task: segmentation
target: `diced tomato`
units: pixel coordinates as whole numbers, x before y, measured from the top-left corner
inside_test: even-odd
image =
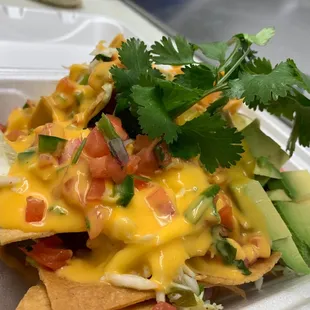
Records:
[[[284,168],[280,168],[280,172],[284,172],[286,170]]]
[[[67,261],[72,258],[73,253],[71,250],[58,248],[53,246],[48,246],[44,242],[39,241],[37,244],[33,245],[30,251],[24,248],[20,248],[25,254],[35,260],[39,264],[52,270],[56,270],[66,265]]]
[[[175,208],[173,203],[170,198],[162,187],[159,187],[156,189],[148,196],[146,198],[151,208],[158,214],[163,216],[172,215],[175,213]]]
[[[25,135],[25,133],[23,131],[19,130],[13,130],[9,132],[6,136],[8,140],[13,142],[17,140],[20,137]]]
[[[27,201],[25,217],[26,222],[39,222],[43,219],[46,207],[44,200],[37,198],[36,198],[32,196],[28,196],[26,200]]]
[[[74,91],[76,87],[76,86],[75,82],[74,82],[67,77],[63,77],[58,83],[56,89],[56,91],[61,92],[63,92],[67,94],[72,94]]]
[[[81,139],[77,138],[73,139],[72,139],[67,142],[61,155],[59,159],[59,163],[61,164],[72,158],[72,156],[73,156],[80,145],[82,141]]]
[[[84,149],[84,150],[88,156],[95,158],[104,156],[110,154],[109,148],[106,142],[104,137],[99,130],[95,127],[88,136],[87,139]]]
[[[154,174],[155,171],[159,169],[159,165],[155,154],[153,150],[149,147],[144,149],[143,149],[136,155],[140,157],[140,159],[141,159],[138,165],[138,169],[136,171],[137,174],[145,175],[149,176],[153,174]]]
[[[94,158],[90,159],[89,164],[91,174],[93,178],[112,178],[113,181],[118,184],[122,182],[126,176],[126,173],[118,162],[112,155],[107,155],[109,156],[98,157],[100,158]]]
[[[88,201],[92,201],[101,200],[103,193],[104,195],[105,189],[105,180],[103,179],[94,179],[96,178],[92,179],[90,187],[87,194],[86,199]]]
[[[136,187],[139,191],[144,189],[150,186],[150,182],[134,178],[136,179],[134,179],[134,183],[135,189]]]
[[[104,226],[104,219],[108,217],[109,217],[109,209],[104,207],[100,205],[97,205],[91,210],[87,213],[87,218],[89,222],[89,227],[88,232],[90,240],[94,239],[101,233]]]
[[[221,224],[225,227],[230,230],[233,230],[233,216],[232,207],[228,205],[226,205],[218,211],[221,219]]]
[[[113,126],[116,132],[122,140],[124,140],[128,139],[128,135],[124,129],[122,127],[122,123],[120,119],[120,118],[113,116],[115,115],[110,115],[106,114],[107,118],[109,119]]]
[[[40,242],[44,244],[46,247],[50,247],[57,248],[63,247],[63,241],[56,235],[54,235],[52,236],[40,239]]]
[[[148,147],[152,144],[152,140],[149,139],[148,136],[144,135],[137,135],[136,140],[134,142],[134,152],[137,153],[143,149]]]
[[[0,124],[0,131],[2,131],[4,133],[6,130],[6,126],[2,124]]]
[[[152,310],[176,310],[177,308],[166,302],[160,302],[158,303],[154,306],[153,306]]]
[[[135,174],[136,170],[137,171],[139,164],[139,163],[141,160],[141,158],[139,156],[135,155],[131,155],[130,157],[129,155],[129,160],[126,166],[126,170],[127,174],[132,175],[130,174]]]

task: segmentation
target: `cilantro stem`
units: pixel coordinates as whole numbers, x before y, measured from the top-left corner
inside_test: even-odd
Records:
[[[220,85],[224,83],[235,70],[241,63],[244,60],[251,50],[250,51],[250,47],[248,47],[248,49],[246,51],[232,67],[218,82],[217,85]]]
[[[226,60],[224,64],[220,66],[220,69],[219,67],[218,72],[220,72],[224,70],[226,66],[230,63],[232,59],[238,51],[240,47],[240,41],[237,41],[235,46],[234,49],[230,55]]]

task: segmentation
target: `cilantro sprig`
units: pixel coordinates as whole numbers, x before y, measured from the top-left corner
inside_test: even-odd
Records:
[[[294,125],[287,147],[292,155],[297,141],[306,146],[310,146],[310,134],[306,127],[310,117],[310,101],[304,94],[304,90],[310,92],[310,78],[301,72],[292,60],[288,60],[273,67],[268,59],[256,57],[257,53],[251,48],[254,45],[265,46],[274,35],[274,28],[265,28],[255,35],[241,33],[234,36],[229,41],[198,44],[191,43],[181,36],[176,36],[173,40],[164,36],[159,42],[155,42],[149,51],[144,42],[133,38],[124,43],[118,50],[122,66],[112,67],[110,71],[113,77],[117,94],[116,98],[117,102],[115,113],[122,118],[125,128],[133,137],[139,133],[147,134],[151,138],[160,138],[167,142],[173,155],[186,159],[197,156],[208,171],[214,172],[217,167],[228,167],[235,164],[240,158],[243,151],[241,134],[232,126],[228,116],[222,109],[229,99],[243,98],[246,104],[253,109],[267,110],[272,114],[286,117],[293,121]],[[221,91],[222,97],[217,100],[200,116],[180,126],[176,124],[176,118],[206,96]],[[154,63],[158,65],[182,65],[182,74],[176,75],[173,80],[167,79],[154,67]],[[199,50],[206,58],[199,62],[195,56]]]

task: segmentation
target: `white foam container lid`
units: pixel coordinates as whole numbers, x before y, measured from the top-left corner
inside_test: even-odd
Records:
[[[5,123],[8,115],[14,107],[22,106],[28,98],[37,100],[40,96],[49,94],[53,91],[58,80],[65,75],[67,71],[63,66],[68,66],[74,63],[88,62],[93,58],[89,54],[99,40],[110,41],[116,34],[121,32],[127,37],[136,36],[149,43],[160,38],[163,33],[124,4],[117,1],[101,1],[97,9],[107,8],[105,15],[98,15],[74,11],[51,10],[40,7],[29,8],[4,5],[0,5],[0,18],[1,22],[0,35],[0,123]],[[248,289],[247,300],[234,297],[230,297],[223,301],[226,309],[242,309],[251,310],[270,309],[281,310],[310,309],[310,276],[302,277],[282,277],[264,284],[261,291],[254,290],[254,285],[250,285]],[[13,310],[27,290],[27,286],[17,274],[0,262],[0,294],[1,304],[0,309]],[[257,117],[261,120],[262,129],[285,149],[290,129],[286,124],[264,112],[255,112],[244,109],[245,113],[252,117]],[[310,151],[297,145],[294,155],[286,166],[289,169],[310,169]]]

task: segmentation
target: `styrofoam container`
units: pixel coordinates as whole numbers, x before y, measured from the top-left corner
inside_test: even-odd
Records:
[[[0,123],[5,123],[8,115],[13,108],[24,104],[27,99],[37,99],[41,96],[50,94],[55,88],[57,81],[67,73],[66,69],[62,66],[68,66],[73,63],[89,62],[92,58],[89,54],[99,40],[110,41],[117,33],[122,32],[126,37],[137,36],[149,43],[158,38],[140,36],[136,31],[132,31],[129,25],[111,18],[67,11],[53,11],[37,9],[27,9],[15,7],[0,6],[0,18],[2,27],[0,27],[0,102],[1,106]],[[287,276],[265,282],[261,291],[257,291],[253,284],[247,286],[247,301],[230,295],[223,299],[223,304],[227,310],[238,309],[251,310],[270,309],[281,310],[310,309],[310,276],[299,277],[293,276]],[[27,283],[13,270],[7,267],[0,260],[0,309],[7,310],[13,310],[28,289]],[[244,112],[251,117],[260,119],[263,131],[280,144],[284,150],[291,129],[285,123],[264,112],[254,112],[244,108]],[[289,169],[310,169],[310,151],[297,145],[294,155],[286,166]],[[144,21],[146,27],[152,27],[148,22]]]

